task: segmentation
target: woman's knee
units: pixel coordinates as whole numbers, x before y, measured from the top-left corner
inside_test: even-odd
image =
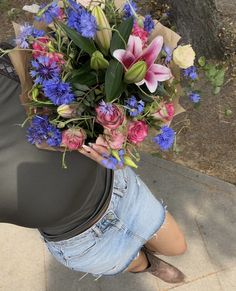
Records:
[[[168,256],[176,256],[181,255],[185,253],[187,249],[187,244],[184,235],[180,229],[177,223],[174,218],[169,214],[171,213],[167,213],[165,222],[159,231],[146,243],[146,247],[153,251],[157,252],[160,254]]]

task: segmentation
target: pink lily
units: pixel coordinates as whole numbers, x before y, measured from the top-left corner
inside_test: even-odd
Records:
[[[158,36],[155,38],[153,40],[147,48],[143,49],[141,38],[131,35],[129,39],[127,49],[119,49],[114,51],[113,55],[124,67],[127,71],[132,65],[141,60],[145,61],[147,65],[147,70],[146,74],[144,78],[141,82],[135,84],[139,86],[145,83],[150,92],[153,93],[156,91],[159,82],[163,82],[172,78],[171,70],[165,66],[158,64],[154,64],[163,46],[163,36]]]

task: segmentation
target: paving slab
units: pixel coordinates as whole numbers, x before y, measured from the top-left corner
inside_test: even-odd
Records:
[[[117,291],[129,291],[133,289],[137,291],[162,291],[167,290],[190,291],[195,290],[206,291],[211,290],[216,291],[220,290],[227,291],[236,290],[236,262],[235,257],[236,251],[235,247],[236,235],[235,229],[236,217],[235,209],[236,205],[236,187],[233,185],[176,164],[144,154],[137,172],[147,184],[157,198],[162,199],[170,212],[174,215],[186,235],[188,246],[188,251],[183,257],[164,258],[178,267],[186,273],[187,279],[184,285],[174,285],[166,284],[148,274],[123,274],[113,277],[103,277],[96,281],[94,277],[90,275],[81,280],[83,273],[71,271],[56,261],[47,250],[37,231],[6,224],[0,224],[0,237],[1,251],[0,256],[1,266],[0,275],[1,279],[0,290],[7,291],[17,290],[52,291]]]

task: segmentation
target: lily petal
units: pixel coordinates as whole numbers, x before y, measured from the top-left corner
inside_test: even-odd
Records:
[[[145,60],[149,68],[154,62],[155,62],[159,54],[160,53],[163,46],[163,37],[161,36],[156,36],[158,37],[154,38],[150,45],[143,51],[143,53],[140,58],[140,59]]]
[[[135,58],[133,54],[129,51],[128,51],[121,49],[117,49],[119,50],[115,50],[113,53],[114,58],[116,58],[119,62],[123,64],[123,65],[126,69],[130,69],[128,68],[131,67],[131,65],[135,62]]]
[[[129,38],[127,50],[128,51],[132,53],[136,59],[140,57],[142,53],[143,49],[142,51],[142,42],[140,38],[135,36],[131,35]]]
[[[158,86],[158,81],[154,73],[150,71],[149,70],[146,74],[145,78],[145,82],[147,87],[151,93],[154,93],[156,90]]]
[[[149,68],[149,72],[150,70],[155,76],[156,80],[162,82],[168,80],[172,78],[172,74],[170,69],[167,67],[166,67],[158,64],[154,64]]]

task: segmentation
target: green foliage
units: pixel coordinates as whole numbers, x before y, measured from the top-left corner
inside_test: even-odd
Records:
[[[205,57],[201,57],[198,61],[199,64],[203,70],[207,79],[208,79],[213,87],[213,91],[215,95],[216,94],[220,93],[221,89],[224,84],[225,76],[225,70],[221,65],[217,64],[211,64],[207,63]]]
[[[63,23],[61,22],[57,24],[60,26],[60,27],[68,36],[74,43],[77,46],[82,50],[91,55],[96,51],[96,48],[93,40],[89,39],[79,35],[76,31],[70,28],[66,25]]]
[[[123,78],[123,66],[116,60],[111,60],[111,61],[108,68],[106,72],[105,79],[105,85],[106,101],[109,102],[110,102],[119,97],[122,93],[124,89]]]
[[[121,23],[117,30],[113,35],[111,42],[110,50],[111,54],[117,49],[125,49],[127,43],[133,27],[133,22],[134,22],[133,18],[130,18],[125,21]]]

